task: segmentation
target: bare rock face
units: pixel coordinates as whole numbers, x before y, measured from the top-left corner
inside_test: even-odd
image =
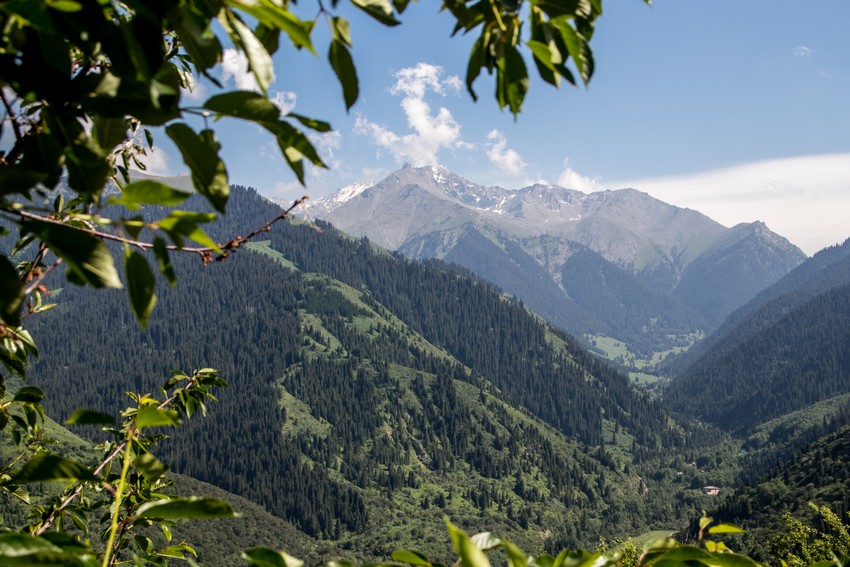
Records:
[[[589,194],[558,186],[538,184],[516,190],[478,185],[439,167],[405,166],[378,183],[353,185],[311,205],[310,213],[353,235],[364,236],[382,246],[416,258],[440,258],[459,263],[521,298],[542,316],[576,334],[607,334],[630,343],[647,342],[639,334],[657,335],[654,346],[663,347],[664,336],[714,329],[729,313],[802,262],[806,257],[799,249],[760,222],[727,228],[699,212],[670,205],[634,189],[608,190]],[[577,280],[600,291],[595,297],[607,297],[605,306],[591,300],[593,294],[575,288]],[[579,250],[583,256],[571,264],[570,260]],[[576,269],[592,271],[574,278]]]

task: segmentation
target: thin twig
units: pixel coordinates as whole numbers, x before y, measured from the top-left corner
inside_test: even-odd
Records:
[[[206,257],[214,253],[219,253],[215,260],[223,260],[228,256],[228,252],[234,250],[259,235],[270,230],[273,225],[281,220],[285,220],[294,209],[304,203],[309,197],[305,196],[294,201],[290,207],[264,225],[254,230],[246,236],[237,236],[215,248],[211,247],[191,247],[172,245],[165,245],[166,250],[193,253]],[[154,248],[154,243],[130,239],[126,237],[97,230],[72,226],[54,218],[46,217],[25,211],[14,212],[23,220],[33,220],[59,226],[69,227],[100,239],[114,241],[145,250]]]
[[[40,275],[36,278],[32,282],[25,290],[25,295],[28,295],[35,291],[47,275],[54,269],[59,266],[62,262],[62,258],[57,258],[53,264],[47,268],[42,271]]]
[[[16,140],[16,141],[20,141],[23,137],[20,127],[16,119],[17,117],[10,104],[7,98],[4,90],[0,87],[0,97],[6,110],[13,128]]]

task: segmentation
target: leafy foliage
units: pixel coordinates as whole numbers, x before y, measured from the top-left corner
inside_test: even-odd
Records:
[[[352,35],[347,21],[336,14],[339,2],[320,3],[314,20],[303,20],[286,2],[227,0],[102,1],[98,2],[23,0],[0,4],[0,96],[14,143],[0,154],[0,219],[21,233],[15,246],[0,253],[0,360],[7,371],[24,379],[26,364],[39,353],[22,320],[48,309],[46,277],[63,263],[68,282],[98,288],[126,287],[134,319],[146,327],[156,303],[156,278],[147,253],[152,252],[162,276],[175,284],[171,252],[191,252],[205,263],[223,258],[287,214],[279,215],[254,233],[218,244],[202,228],[216,218],[213,213],[172,210],[155,221],[146,218],[148,206],[180,207],[189,194],[153,180],[132,181],[130,168],[144,169],[144,155],[154,147],[154,128],[159,127],[177,147],[191,173],[193,187],[217,213],[224,213],[231,192],[226,167],[219,154],[220,144],[208,119],[228,118],[253,122],[272,134],[293,174],[303,183],[306,163],[326,167],[304,131],[328,132],[328,123],[292,113],[283,116],[267,95],[274,76],[272,57],[284,37],[293,47],[315,53],[313,31],[325,19],[331,29],[328,61],[340,81],[347,109],[359,96],[357,72],[351,55]],[[26,451],[40,452],[41,390],[26,385],[0,408],[0,429],[9,428],[16,443],[26,442],[25,466],[5,480],[3,489],[17,494],[21,482],[69,479],[78,483],[73,496],[47,515],[32,536],[8,534],[2,547],[11,554],[85,565],[96,561],[89,548],[61,531],[43,534],[88,482],[114,480],[98,476],[117,455],[124,461],[112,494],[111,519],[102,564],[110,564],[127,545],[136,521],[221,513],[209,502],[175,500],[165,503],[133,501],[133,507],[122,511],[130,493],[156,494],[162,466],[145,455],[156,438],[145,434],[147,428],[177,425],[182,416],[204,411],[209,386],[222,386],[214,370],[201,370],[162,405],[145,395],[133,395],[138,407],[125,413],[115,451],[94,472],[54,455],[26,456]],[[522,5],[516,2],[483,4],[452,1],[444,5],[458,21],[454,32],[482,30],[469,65],[468,90],[482,68],[496,74],[498,104],[518,114],[529,83],[521,53]],[[565,64],[571,56],[584,83],[593,72],[588,42],[601,9],[601,0],[574,2],[531,2],[532,41],[528,45],[544,79],[557,86],[560,75],[575,83]],[[213,74],[228,42],[245,56],[259,92],[225,91]],[[351,0],[353,5],[384,26],[395,26],[408,0]],[[182,557],[187,549],[179,545],[156,555],[145,536],[134,539],[141,562],[164,563],[164,557]],[[202,78],[220,89],[198,107],[186,106],[182,91],[191,90]],[[120,242],[124,248],[123,282],[106,241]],[[75,424],[104,419],[85,412],[74,414]],[[185,378],[178,375],[167,382],[166,391]],[[0,394],[5,394],[5,375],[0,375]]]

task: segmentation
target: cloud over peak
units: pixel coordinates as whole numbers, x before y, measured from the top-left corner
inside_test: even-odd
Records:
[[[362,114],[357,117],[354,127],[355,133],[369,136],[378,147],[388,150],[399,162],[409,162],[415,166],[432,165],[439,165],[438,153],[444,149],[469,149],[471,144],[464,142],[461,137],[461,127],[449,110],[442,106],[434,112],[425,98],[430,92],[445,96],[448,91],[457,92],[462,84],[457,76],[442,78],[443,68],[427,63],[419,63],[412,67],[404,68],[395,73],[396,82],[390,91],[393,95],[402,96],[401,107],[407,119],[407,123],[412,132],[400,134],[371,121]]]
[[[491,163],[503,171],[513,175],[517,175],[524,171],[527,165],[517,151],[507,147],[507,140],[504,134],[498,130],[494,129],[488,133],[487,137],[488,143],[487,156]]]

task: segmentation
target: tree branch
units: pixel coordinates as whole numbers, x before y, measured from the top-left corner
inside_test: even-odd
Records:
[[[24,291],[25,295],[29,295],[38,288],[38,287],[47,275],[54,269],[59,266],[62,262],[62,258],[57,258],[55,262],[49,267],[43,270],[38,277],[36,277]]]
[[[302,205],[310,197],[306,196],[296,200],[279,215],[251,232],[246,236],[237,236],[218,246],[218,250],[211,247],[191,247],[172,245],[166,245],[166,250],[199,254],[206,259],[214,253],[219,253],[214,260],[219,261],[226,259],[229,252],[233,251],[262,233],[270,231],[271,227],[279,221],[287,219],[290,213],[297,207]],[[21,210],[14,212],[23,220],[31,220],[69,227],[103,240],[115,241],[144,250],[151,250],[155,245],[149,242],[131,239],[126,237],[94,229],[81,228],[64,223],[60,220]]]
[[[20,125],[18,124],[16,119],[17,117],[12,108],[6,96],[5,90],[0,89],[0,98],[6,110],[14,131],[16,142],[21,142],[23,135],[20,129]]]

